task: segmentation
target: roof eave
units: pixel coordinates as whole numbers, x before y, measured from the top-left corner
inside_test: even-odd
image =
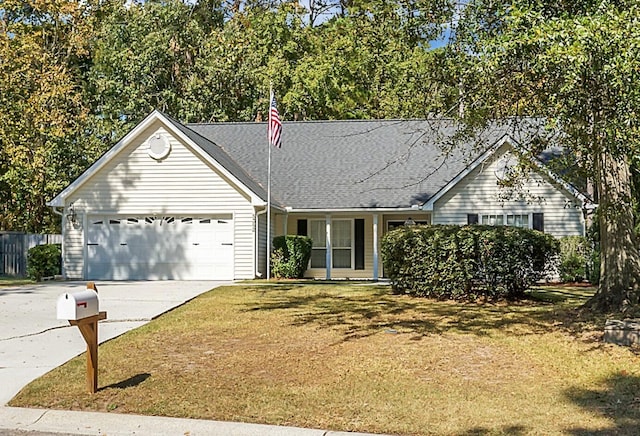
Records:
[[[345,208],[300,208],[286,207],[285,209],[287,213],[313,213],[317,214],[326,213],[349,213],[372,212],[386,213],[403,212],[420,212],[420,205],[414,205],[407,207],[367,207]]]

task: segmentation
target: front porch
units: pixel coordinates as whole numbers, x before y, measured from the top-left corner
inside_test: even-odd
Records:
[[[431,213],[413,209],[409,211],[368,212],[346,211],[313,211],[278,213],[274,214],[274,236],[290,234],[309,236],[314,241],[309,268],[305,271],[305,278],[328,279],[368,279],[377,280],[384,275],[379,252],[381,237],[390,230],[401,225],[431,224]]]

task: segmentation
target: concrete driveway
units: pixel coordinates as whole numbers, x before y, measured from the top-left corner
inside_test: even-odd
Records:
[[[68,322],[56,319],[56,301],[59,295],[66,292],[77,292],[85,289],[87,282],[52,282],[27,286],[0,288],[0,406],[4,405],[29,382],[86,350],[86,345],[77,327],[70,327]],[[99,341],[102,342],[149,322],[152,318],[180,305],[202,293],[225,283],[209,281],[132,281],[128,282],[96,282],[99,293],[100,311],[107,311],[107,319],[99,323]]]

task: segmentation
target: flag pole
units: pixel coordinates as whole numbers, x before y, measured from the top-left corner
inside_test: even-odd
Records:
[[[270,95],[268,121],[268,146],[268,169],[267,192],[267,251],[267,256],[266,279],[270,280],[271,277],[270,260],[272,246],[271,235],[272,228],[271,227],[271,162],[272,146],[279,148],[281,148],[282,123],[277,108],[272,83],[270,83]]]
[[[268,154],[268,170],[267,193],[267,239],[266,243],[267,247],[266,272],[266,279],[270,281],[270,267],[271,245],[271,131],[272,127],[271,120],[272,117],[271,104],[273,100],[273,88],[271,83],[270,85],[269,107],[268,112],[268,138],[267,142]]]

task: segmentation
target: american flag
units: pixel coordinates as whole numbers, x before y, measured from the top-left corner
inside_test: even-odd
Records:
[[[281,148],[282,123],[280,119],[277,107],[274,93],[271,91],[270,101],[270,105],[268,121],[268,136],[269,144],[275,146],[273,147]]]

